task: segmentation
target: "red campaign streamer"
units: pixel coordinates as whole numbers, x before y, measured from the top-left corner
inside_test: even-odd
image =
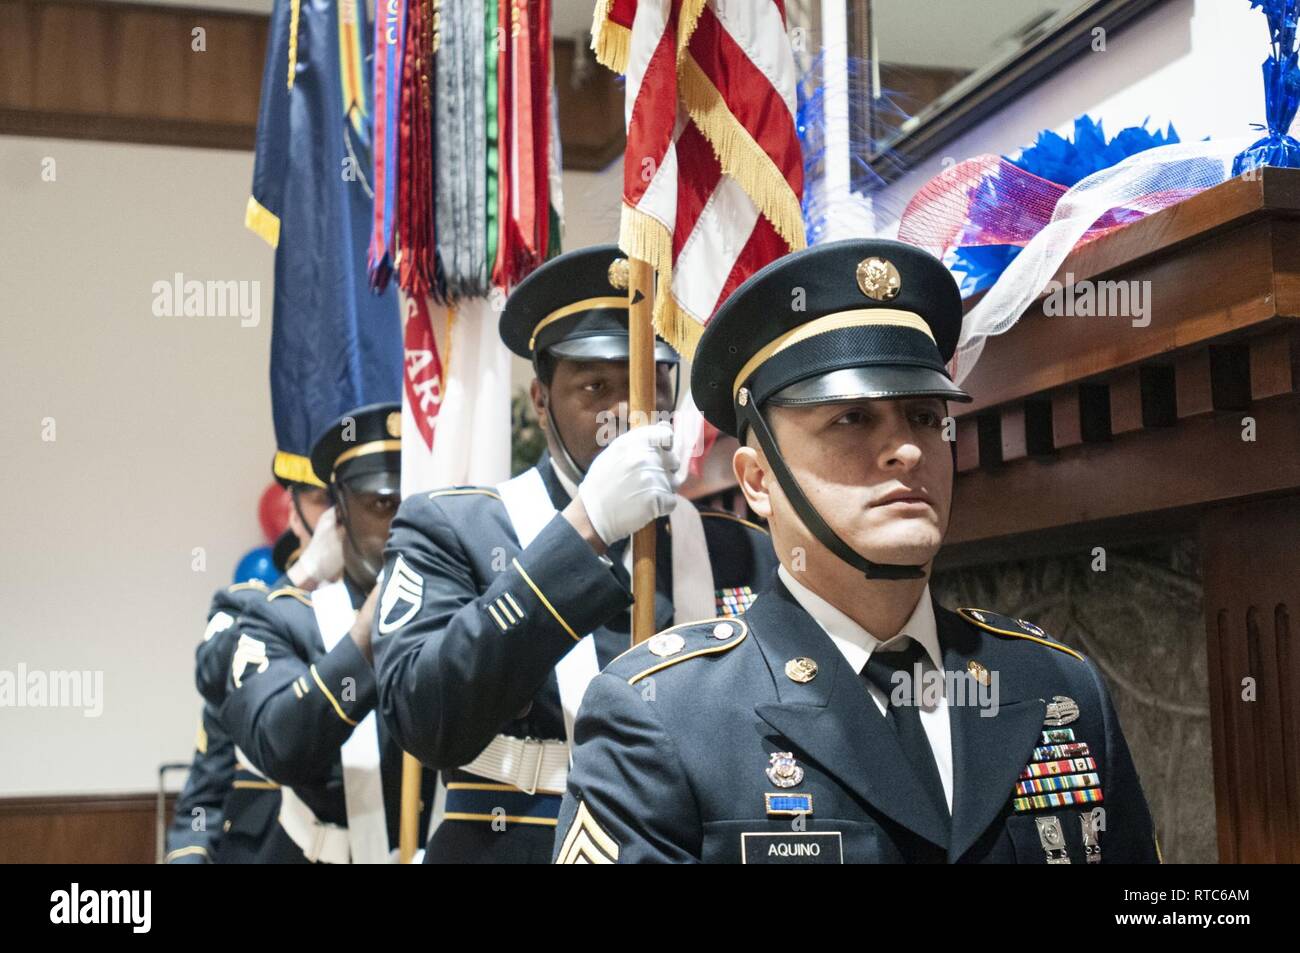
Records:
[[[550,52],[551,46],[550,25],[551,19],[550,0],[537,0],[529,5],[530,35],[532,41],[532,115],[538,118],[534,124],[535,141],[534,150],[534,255],[528,266],[530,270],[538,265],[545,259],[549,238],[549,183],[548,164],[550,152]]]
[[[512,0],[501,0],[498,4],[498,31],[497,35],[498,53],[498,159],[498,223],[499,235],[496,260],[493,264],[492,279],[494,284],[503,288],[509,286],[508,276],[514,260],[515,238],[510,212],[512,201],[512,181],[515,158],[513,148],[514,135],[512,113],[511,52],[511,12],[514,8]]]
[[[526,262],[536,260],[536,252],[535,143],[533,124],[533,56],[529,13],[526,0],[512,0],[512,25],[514,97],[512,109],[515,131],[516,164],[514,170],[518,185],[518,194],[514,197],[513,208],[522,245],[520,249],[522,260],[511,261],[512,279],[521,267],[527,267]]]

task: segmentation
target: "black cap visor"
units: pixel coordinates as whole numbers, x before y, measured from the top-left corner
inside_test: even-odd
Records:
[[[368,472],[345,471],[337,475],[336,480],[351,493],[374,493],[385,495],[400,494],[400,473],[387,469],[381,469]]]
[[[767,402],[779,406],[805,405],[867,399],[899,399],[913,397],[934,397],[961,402],[970,402],[973,398],[962,390],[944,373],[929,367],[902,365],[875,365],[842,368],[792,383],[767,398]]]
[[[618,334],[604,334],[565,338],[546,348],[546,353],[558,358],[577,361],[627,361],[629,354],[629,340],[626,333]],[[656,339],[655,348],[655,363],[679,364],[679,356],[668,344]]]

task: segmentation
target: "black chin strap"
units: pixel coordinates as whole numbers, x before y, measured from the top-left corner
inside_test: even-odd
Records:
[[[924,567],[915,565],[881,564],[870,561],[854,550],[833,531],[806,497],[783,459],[779,448],[762,415],[752,401],[748,399],[748,392],[742,388],[738,401],[744,422],[752,428],[779,484],[799,517],[811,533],[836,556],[869,579],[891,579],[895,580],[925,578]]]
[[[335,503],[339,511],[339,520],[342,524],[350,544],[362,567],[370,575],[369,586],[363,586],[358,583],[358,588],[367,590],[375,584],[383,568],[382,563],[378,566],[373,565],[371,560],[366,556],[357,542],[351,529],[347,503],[344,499],[346,492],[341,485],[336,485]]]
[[[306,519],[299,501],[298,491],[295,486],[290,492],[292,504],[299,518],[309,535],[314,535],[315,529]]]
[[[580,484],[585,476],[585,470],[579,467],[569,451],[560,431],[557,420],[554,415],[550,413],[549,395],[543,408],[546,412],[550,423],[550,430],[560,451],[559,457],[553,457],[553,463],[565,471],[564,475],[576,486]]]

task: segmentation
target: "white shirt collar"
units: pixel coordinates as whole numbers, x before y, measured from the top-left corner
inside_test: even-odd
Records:
[[[923,647],[936,670],[942,670],[942,656],[938,642],[936,621],[927,583],[911,615],[895,638],[884,642],[874,636],[837,608],[799,582],[782,564],[778,569],[778,575],[794,598],[824,630],[840,650],[855,672],[861,673],[873,651],[877,648],[904,636],[910,637]]]

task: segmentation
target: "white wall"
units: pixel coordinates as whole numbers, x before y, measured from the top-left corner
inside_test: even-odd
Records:
[[[252,166],[252,153],[15,138],[0,138],[0,331],[0,529],[0,671],[86,671],[103,673],[103,715],[89,719],[78,709],[0,707],[0,795],[142,791],[154,786],[159,762],[189,759],[200,703],[193,686],[193,656],[212,591],[227,582],[238,557],[261,540],[255,511],[274,449],[268,383],[273,251],[241,226]],[[244,328],[239,317],[154,317],[152,286],[180,272],[191,279],[260,282],[260,321]],[[566,249],[616,240],[622,169],[616,164],[601,173],[566,173]],[[206,573],[190,568],[195,547],[206,549]],[[45,418],[54,419],[54,442],[41,439]],[[45,160],[54,159],[54,182],[42,181]],[[525,385],[532,371],[518,361]]]
[[[154,786],[160,761],[188,759],[200,706],[193,684],[193,650],[202,633],[208,600],[245,550],[262,542],[255,509],[275,451],[269,405],[268,366],[273,252],[241,225],[253,165],[251,153],[0,137],[0,408],[0,670],[86,670],[103,672],[104,712],[96,719],[68,709],[0,708],[0,793],[140,791]],[[260,281],[260,324],[243,328],[238,317],[154,317],[152,285],[180,271],[189,279]],[[191,569],[195,547],[206,549],[206,573]],[[42,440],[43,419],[54,418],[54,442]],[[54,159],[55,182],[42,181],[43,161]]]
[[[1109,135],[1150,116],[1152,127],[1172,122],[1184,142],[1208,136],[1220,138],[1250,134],[1249,123],[1264,121],[1264,101],[1260,65],[1268,53],[1268,33],[1264,16],[1243,0],[1168,0],[1125,29],[1108,37],[1105,52],[1088,52],[971,131],[952,142],[873,198],[879,235],[896,235],[898,215],[922,184],[939,171],[944,158],[960,160],[984,153],[1010,153],[1029,143],[1045,127],[1068,134],[1076,116],[1085,112],[1103,121]]]

